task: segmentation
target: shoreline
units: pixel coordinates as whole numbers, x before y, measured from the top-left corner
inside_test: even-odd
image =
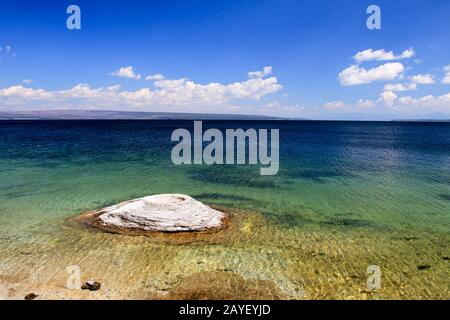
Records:
[[[61,225],[66,236],[72,238],[71,234],[81,235],[81,241],[58,244],[50,250],[22,255],[21,260],[27,265],[34,260],[54,256],[53,261],[27,275],[16,269],[8,278],[0,274],[0,285],[10,287],[9,298],[20,299],[32,292],[38,295],[37,299],[164,299],[168,300],[185,299],[327,299],[341,298],[346,299],[443,299],[447,297],[442,282],[437,282],[434,295],[429,290],[429,276],[439,279],[444,276],[449,262],[436,255],[438,248],[430,249],[433,244],[445,242],[445,235],[428,239],[418,235],[409,238],[400,233],[390,233],[341,232],[336,233],[331,230],[288,229],[268,220],[259,213],[227,209],[233,212],[233,218],[226,238],[218,236],[212,241],[199,241],[187,243],[167,242],[141,235],[131,236],[100,231],[78,223],[71,218]],[[67,277],[64,267],[77,262],[82,269],[82,282],[90,280],[100,281],[102,288],[98,291],[73,290],[64,288]],[[366,266],[375,262],[381,265],[383,274],[382,290],[369,291],[366,287]],[[415,250],[421,250],[421,259],[411,259]],[[432,268],[421,271],[417,268],[421,264],[429,264]],[[292,243],[292,231],[297,235],[298,240]],[[43,276],[41,280],[34,278],[34,274]]]

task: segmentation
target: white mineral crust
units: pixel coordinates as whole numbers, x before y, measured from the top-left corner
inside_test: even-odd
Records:
[[[103,225],[118,228],[129,228],[150,231],[176,232],[187,231],[198,231],[221,228],[226,214],[205,205],[189,196],[181,194],[159,194],[136,199],[102,209],[99,218]]]

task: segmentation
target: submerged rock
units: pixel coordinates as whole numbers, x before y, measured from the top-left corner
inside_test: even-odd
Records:
[[[187,195],[179,194],[162,194],[149,196],[128,201],[112,206],[101,209],[83,215],[77,219],[97,227],[110,231],[115,231],[123,233],[129,230],[135,233],[144,232],[165,232],[169,233],[182,232],[208,231],[221,229],[226,226],[227,214],[209,207]]]
[[[26,300],[33,300],[37,298],[38,296],[38,295],[34,293],[30,293],[28,294],[23,298]]]
[[[421,270],[426,270],[432,267],[429,265],[420,265],[416,267],[418,268],[416,269]]]
[[[82,285],[81,289],[85,290],[96,291],[100,289],[101,288],[101,284],[99,282],[95,281],[88,281]]]

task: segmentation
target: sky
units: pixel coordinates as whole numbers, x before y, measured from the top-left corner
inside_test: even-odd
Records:
[[[17,1],[0,2],[0,112],[71,109],[252,114],[271,115],[294,118],[383,120],[398,119],[450,119],[450,2],[446,0],[415,1],[349,0],[260,0],[122,1],[64,0],[54,1]],[[375,3],[381,10],[381,29],[369,30],[366,24],[368,17],[367,8]],[[66,12],[69,5],[77,5],[81,12],[81,29],[69,30],[65,22],[71,15]]]

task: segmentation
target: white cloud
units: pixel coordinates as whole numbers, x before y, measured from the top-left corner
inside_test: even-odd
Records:
[[[284,115],[295,116],[300,116],[304,114],[306,108],[302,106],[298,105],[284,105],[277,101],[273,101],[268,103],[261,106],[261,110],[262,110],[264,114],[268,114],[276,116]],[[261,113],[256,110],[252,113],[256,114]]]
[[[351,66],[344,70],[339,74],[339,79],[341,84],[347,86],[357,85],[362,84],[366,84],[370,83],[374,81],[390,81],[395,79],[402,75],[404,68],[403,64],[397,62],[393,63],[387,63],[371,69],[366,70],[366,69],[355,65]]]
[[[429,74],[419,74],[412,77],[411,76],[411,80],[413,83],[420,84],[434,84],[435,82],[433,75]]]
[[[393,92],[386,91],[381,94],[379,100],[376,102],[382,103],[396,111],[401,112],[405,112],[420,114],[426,114],[430,112],[439,112],[450,113],[450,92],[446,94],[438,96],[429,95],[421,97],[416,98],[409,96],[399,97]]]
[[[12,47],[9,45],[4,46],[6,47],[0,47],[0,52],[5,52],[3,53],[8,54],[12,53]]]
[[[35,100],[52,99],[52,93],[42,89],[37,89],[27,88],[20,85],[15,85],[17,86],[12,86],[5,88],[0,89],[0,97],[11,98],[17,98]]]
[[[357,105],[360,109],[361,108],[367,109],[372,108],[376,106],[376,103],[372,100],[366,100],[360,99],[357,101]]]
[[[9,56],[16,57],[16,53],[14,52],[13,51],[12,47],[9,45],[7,45],[3,47],[0,47],[0,54],[4,56]]]
[[[443,80],[442,78],[442,83],[445,84],[450,84],[450,65],[449,65],[444,68],[444,70],[445,74]]]
[[[128,66],[126,67],[122,67],[118,70],[114,72],[110,73],[110,75],[118,77],[120,77],[132,79],[137,79],[137,80],[141,78],[141,76],[140,74],[136,74],[134,69],[132,66]]]
[[[145,80],[156,81],[160,80],[164,80],[165,79],[164,75],[160,74],[152,74],[154,75],[149,75],[145,77]]]
[[[26,84],[31,84],[33,81],[30,79],[24,79],[22,82]]]
[[[394,92],[390,91],[385,91],[380,94],[380,97],[378,101],[376,102],[381,102],[390,107],[394,105],[395,102],[398,97]]]
[[[345,106],[344,102],[337,100],[339,101],[334,101],[326,103],[324,106],[326,109],[335,110],[341,109],[345,107]]]
[[[401,83],[393,84],[389,83],[391,84],[386,84],[384,87],[384,91],[400,92],[405,91],[412,91],[417,89],[417,84],[415,83],[411,83],[405,84]]]
[[[436,111],[443,111],[450,112],[450,93],[448,93],[443,95],[439,96],[428,95],[423,97],[418,98],[414,98],[409,96],[403,97],[398,99],[398,104],[411,107],[428,108],[432,109]]]
[[[251,78],[261,78],[265,76],[270,75],[272,72],[272,68],[271,66],[267,66],[262,69],[264,70],[258,71],[248,72],[248,76]]]
[[[415,53],[413,49],[411,48],[406,50],[400,55],[396,55],[391,51],[387,52],[383,49],[375,50],[369,49],[359,52],[353,57],[355,61],[359,63],[367,61],[385,61],[398,60],[405,59],[413,57]]]
[[[402,114],[415,115],[417,116],[422,115],[426,116],[433,112],[446,114],[450,115],[450,92],[446,94],[439,96],[428,95],[426,96],[415,98],[409,96],[399,97],[395,92],[389,91],[383,91],[377,101],[360,99],[353,104],[346,104],[345,102],[339,101],[329,102],[323,106],[328,110],[347,112],[358,114],[364,114],[368,116],[375,113],[379,115],[382,114],[391,115]]]
[[[274,93],[282,89],[276,77],[254,78],[239,82],[224,84],[213,82],[206,84],[199,84],[185,78],[172,80],[168,79],[154,81],[155,90],[146,87],[132,91],[121,90],[120,86],[116,86],[93,88],[86,84],[79,84],[69,89],[50,91],[42,89],[34,89],[21,86],[14,86],[0,89],[0,101],[7,105],[12,103],[26,106],[28,102],[42,101],[42,108],[58,108],[62,103],[69,108],[76,108],[81,105],[93,108],[105,108],[116,107],[122,109],[130,109],[143,108],[148,111],[210,112],[214,107],[220,112],[231,106],[234,100],[245,101],[256,101],[267,95]]]

